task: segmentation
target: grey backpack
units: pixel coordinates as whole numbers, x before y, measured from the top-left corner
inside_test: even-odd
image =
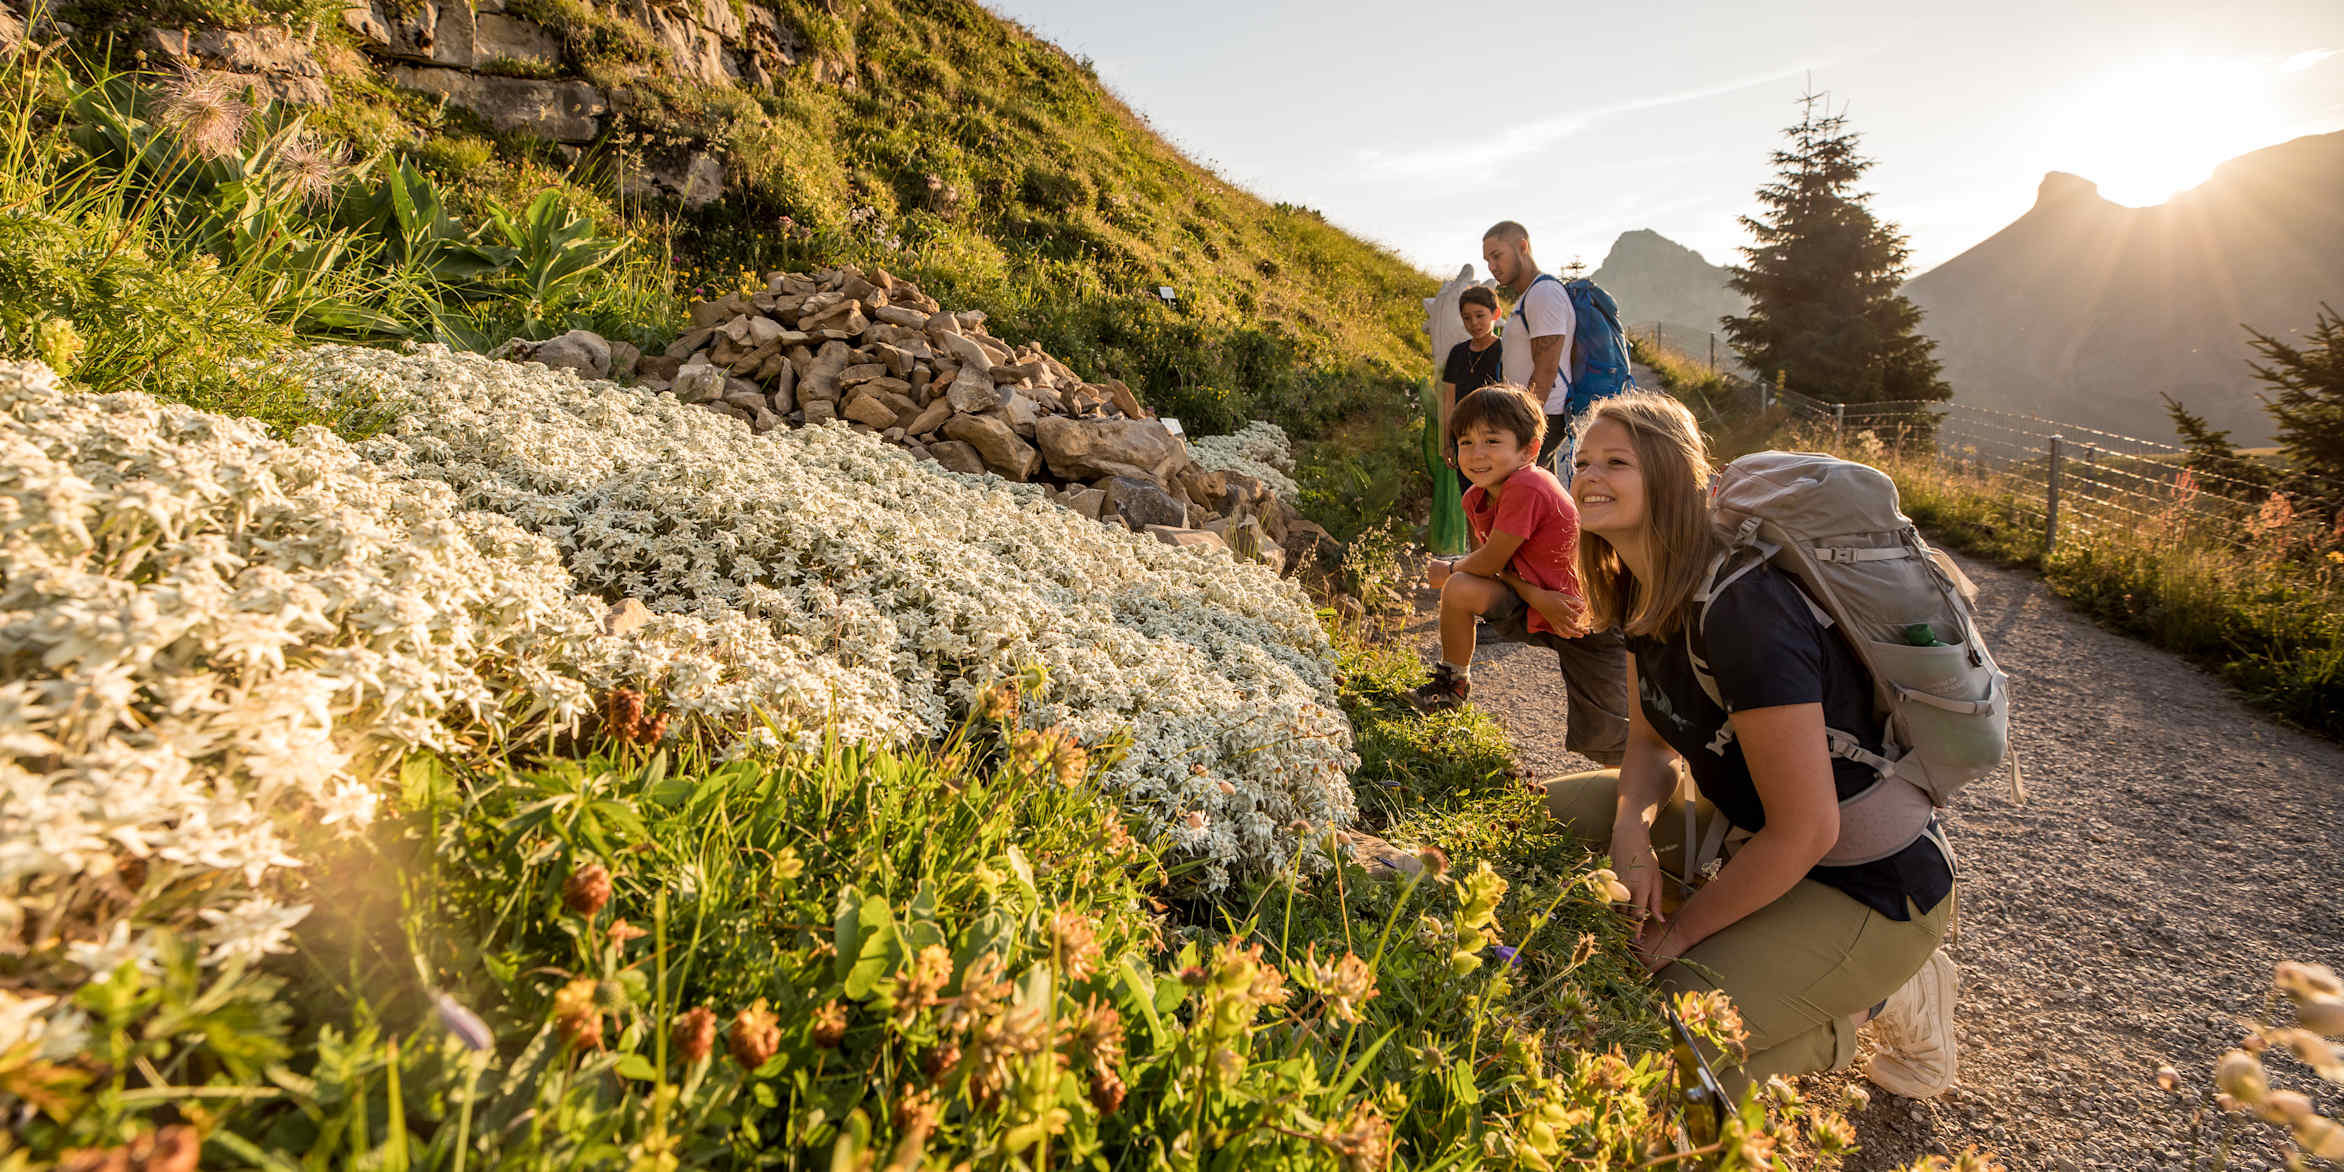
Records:
[[[1729,547],[1714,560],[1694,603],[1705,643],[1709,599],[1761,564],[1772,564],[1795,580],[1822,626],[1835,626],[1874,679],[1882,754],[1866,750],[1855,730],[1827,729],[1832,754],[1872,767],[1876,784],[1840,802],[1840,837],[1821,862],[1832,865],[1860,864],[1893,855],[1921,836],[1933,815],[1960,787],[1990,774],[2009,756],[2007,679],[1986,647],[1971,612],[1976,589],[1950,560],[1929,546],[1901,510],[1895,484],[1877,468],[1823,454],[1765,451],[1733,460],[1711,483],[1712,516]],[[1694,655],[1695,673],[1712,700],[1724,707],[1708,665]],[[2013,795],[2024,800],[2023,782],[2012,758]],[[1710,748],[1721,753],[1731,737],[1730,726]]]

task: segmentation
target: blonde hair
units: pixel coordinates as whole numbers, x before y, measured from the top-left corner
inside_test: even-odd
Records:
[[[1608,422],[1622,426],[1635,453],[1643,484],[1652,582],[1641,581],[1630,575],[1611,542],[1596,534],[1583,532],[1578,546],[1578,567],[1595,625],[1620,628],[1628,635],[1664,639],[1674,634],[1713,557],[1725,546],[1710,517],[1708,489],[1712,469],[1706,442],[1692,413],[1677,398],[1642,390],[1599,401],[1578,419],[1574,432],[1582,444],[1595,425]]]

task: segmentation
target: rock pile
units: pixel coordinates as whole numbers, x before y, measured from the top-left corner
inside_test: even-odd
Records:
[[[843,420],[957,472],[1044,484],[1054,499],[1092,519],[1150,533],[1171,544],[1218,546],[1283,569],[1331,544],[1324,530],[1304,519],[1260,477],[1197,464],[1180,435],[1151,415],[1126,383],[1088,381],[1035,345],[1013,345],[986,332],[981,311],[948,312],[909,281],[846,265],[813,273],[773,273],[761,292],[732,294],[691,306],[692,327],[657,356],[580,331],[545,341],[510,343],[499,355],[573,369],[595,378],[636,377],[640,385],[739,419],[757,432]]]

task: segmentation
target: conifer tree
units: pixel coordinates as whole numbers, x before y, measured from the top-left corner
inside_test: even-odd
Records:
[[[1842,114],[1829,113],[1821,94],[1802,98],[1803,119],[1785,132],[1790,145],[1771,156],[1778,176],[1755,193],[1764,210],[1761,217],[1741,217],[1757,244],[1741,249],[1747,264],[1731,268],[1730,286],[1750,299],[1748,314],[1723,318],[1723,329],[1745,364],[1771,382],[1779,376],[1791,390],[1830,400],[1864,402],[1946,399],[1952,393],[1939,374],[1933,341],[1916,333],[1921,311],[1897,291],[1906,278],[1909,251],[1902,233],[1874,217],[1856,183],[1874,163],[1858,153],[1858,138]]]
[[[2241,453],[2231,439],[2229,430],[2216,428],[2207,420],[2170,395],[2162,394],[2167,412],[2186,451],[2184,466],[2206,476],[2206,490],[2229,496],[2259,497],[2266,494],[2271,478],[2268,466]]]
[[[2265,408],[2277,423],[2277,443],[2288,464],[2294,490],[2330,504],[2344,502],[2344,321],[2333,308],[2323,303],[2307,344],[2297,347],[2250,327],[2251,344],[2267,361],[2250,364],[2257,378],[2272,388],[2272,394],[2263,397]]]

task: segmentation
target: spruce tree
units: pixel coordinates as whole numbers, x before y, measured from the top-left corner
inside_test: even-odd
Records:
[[[2171,396],[2161,393],[2167,412],[2186,451],[2184,466],[2205,476],[2204,489],[2226,496],[2258,498],[2266,493],[2271,479],[2268,467],[2261,462],[2242,454],[2231,439],[2229,430],[2216,428],[2208,421]]]
[[[1933,341],[1916,333],[1922,313],[1897,291],[1906,278],[1909,250],[1900,231],[1874,217],[1856,183],[1874,164],[1858,153],[1858,137],[1841,114],[1828,113],[1819,94],[1802,98],[1803,119],[1786,131],[1790,146],[1771,155],[1778,177],[1755,192],[1764,215],[1740,218],[1757,243],[1741,250],[1747,264],[1731,268],[1730,286],[1750,299],[1748,314],[1722,318],[1723,329],[1745,364],[1770,382],[1779,376],[1791,390],[1827,400],[1863,402],[1946,399],[1952,392],[1940,376]]]
[[[2267,360],[2250,364],[2257,378],[2272,388],[2273,393],[2263,396],[2264,407],[2277,423],[2277,443],[2289,467],[2291,489],[2329,504],[2344,503],[2344,321],[2332,307],[2322,303],[2307,345],[2294,346],[2249,327],[2252,345]]]

